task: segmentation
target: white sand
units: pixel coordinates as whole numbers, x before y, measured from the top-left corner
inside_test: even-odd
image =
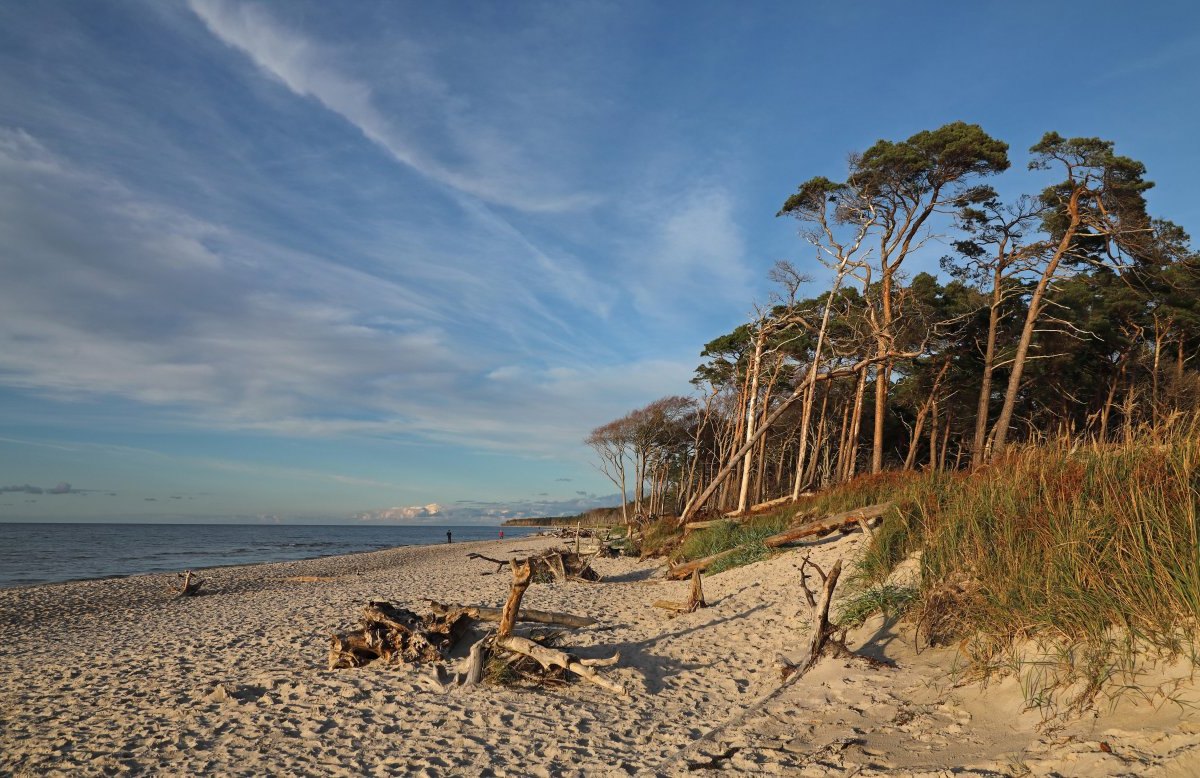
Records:
[[[898,664],[893,670],[827,658],[799,682],[779,691],[779,653],[797,659],[808,625],[797,583],[799,551],[705,580],[711,608],[673,618],[649,605],[656,599],[685,599],[688,583],[662,581],[658,562],[597,560],[604,584],[533,585],[526,596],[527,606],[596,616],[602,626],[576,631],[566,640],[586,657],[622,651],[621,665],[605,671],[632,691],[624,700],[582,682],[551,691],[444,688],[432,668],[372,666],[350,670],[325,670],[329,632],[350,627],[366,599],[385,599],[420,611],[424,595],[444,601],[500,605],[508,588],[508,574],[490,575],[495,565],[465,559],[468,550],[505,558],[556,545],[557,540],[531,539],[407,548],[334,558],[207,571],[207,595],[176,601],[167,592],[171,577],[151,576],[0,591],[0,774],[261,774],[576,775],[688,774],[688,764],[733,751],[715,764],[720,771],[806,775],[1192,775],[1200,773],[1200,729],[1189,710],[1156,698],[1063,724],[1044,725],[1038,712],[1023,712],[1019,682],[954,686],[952,650],[913,654],[908,627],[897,634],[878,622],[859,632],[856,643]],[[813,557],[823,564],[854,555],[860,539],[853,535],[815,545]],[[1194,685],[1187,679],[1174,690],[1175,699],[1196,699]],[[334,580],[294,581],[300,575]]]

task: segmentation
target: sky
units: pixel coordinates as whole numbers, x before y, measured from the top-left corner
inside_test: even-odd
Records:
[[[507,516],[570,513],[615,500],[582,442],[591,429],[664,395],[686,393],[704,343],[738,325],[771,296],[768,270],[780,258],[819,274],[794,225],[774,214],[799,183],[814,175],[843,176],[847,154],[962,119],[1011,144],[1014,171],[997,186],[1021,192],[1027,149],[1045,132],[1104,137],[1149,168],[1152,211],[1199,231],[1200,9],[1190,3],[860,2],[249,2],[237,0],[0,3],[0,521],[209,521],[494,522]],[[909,270],[934,269],[935,245]]]

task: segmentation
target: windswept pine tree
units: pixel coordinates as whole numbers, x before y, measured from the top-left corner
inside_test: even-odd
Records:
[[[1183,228],[1151,215],[1145,193],[1152,187],[1142,163],[1117,154],[1111,141],[1046,134],[1032,149],[1028,176],[1050,175],[1055,182],[1041,191],[1004,201],[987,182],[1009,170],[1008,146],[974,125],[957,122],[897,142],[880,141],[863,153],[851,155],[845,181],[811,177],[784,201],[778,215],[794,219],[814,261],[778,264],[770,274],[780,290],[751,320],[707,343],[693,381],[703,398],[666,397],[594,431],[588,441],[634,515],[678,515],[682,523],[703,510],[743,513],[755,504],[845,482],[866,471],[980,468],[1014,442],[1065,435],[1101,442],[1131,437],[1139,427],[1161,425],[1200,405],[1200,260]],[[902,273],[906,261],[916,254],[941,257],[942,275]],[[827,289],[808,299],[800,294],[812,275],[824,281]]]

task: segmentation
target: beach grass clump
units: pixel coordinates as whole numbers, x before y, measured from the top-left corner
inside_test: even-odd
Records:
[[[840,607],[838,619],[839,627],[846,628],[860,626],[870,617],[878,613],[889,619],[903,616],[918,599],[920,590],[914,586],[904,586],[887,583],[868,587],[844,601]]]
[[[1195,421],[1116,444],[1079,445],[1064,441],[1015,448],[988,466],[970,474],[921,473],[893,483],[898,509],[886,516],[862,564],[864,579],[880,585],[894,566],[911,551],[921,550],[921,608],[927,640],[944,643],[968,635],[974,658],[984,665],[1002,665],[1013,649],[1029,641],[1066,647],[1088,660],[1071,664],[1079,673],[1092,675],[1142,646],[1173,654],[1190,648],[1200,618],[1200,424]]]
[[[678,559],[697,559],[733,549],[738,552],[718,560],[707,568],[706,573],[713,574],[767,558],[773,551],[764,544],[766,538],[781,531],[787,527],[794,510],[788,509],[753,517],[745,522],[723,521],[713,526],[691,533],[681,543],[675,555]]]

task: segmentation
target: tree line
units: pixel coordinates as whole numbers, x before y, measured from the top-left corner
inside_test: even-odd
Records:
[[[794,263],[778,262],[770,274],[779,291],[749,321],[707,343],[693,379],[697,396],[668,396],[593,430],[586,441],[620,494],[625,517],[677,514],[682,522],[702,511],[746,511],[752,504],[828,486],[883,469],[969,469],[983,467],[1013,444],[1060,435],[1106,442],[1166,423],[1200,404],[1200,377],[1194,361],[1200,345],[1200,261],[1182,227],[1150,214],[1145,194],[1152,186],[1143,163],[1117,154],[1111,141],[1046,134],[1031,150],[1028,176],[1053,182],[1039,192],[1004,199],[991,184],[1010,169],[1008,146],[972,124],[957,122],[895,142],[883,140],[849,159],[844,180],[811,177],[786,199],[777,215],[795,220],[812,259],[806,262],[829,281],[818,297],[801,297],[811,279]],[[941,275],[904,272],[913,256],[941,251]]]

